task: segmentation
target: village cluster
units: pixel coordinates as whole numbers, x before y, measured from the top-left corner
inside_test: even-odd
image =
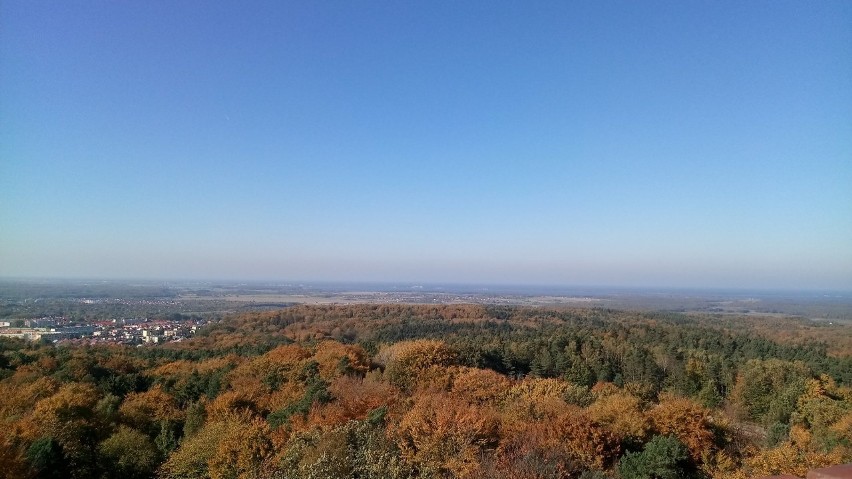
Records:
[[[140,318],[112,319],[82,324],[64,317],[42,317],[44,318],[19,320],[13,319],[0,321],[0,336],[21,338],[36,341],[45,340],[53,342],[69,341],[91,343],[108,343],[138,345],[181,341],[192,336],[199,328],[209,321],[204,319],[185,319],[177,320]]]

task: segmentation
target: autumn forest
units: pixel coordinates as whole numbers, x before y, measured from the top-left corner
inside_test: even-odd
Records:
[[[847,330],[790,318],[723,317],[697,314],[628,312],[598,308],[562,309],[457,305],[353,305],[345,306],[295,306],[273,311],[236,314],[211,324],[187,341],[154,347],[61,345],[0,339],[0,478],[159,478],[163,479],[360,478],[580,478],[589,479],[748,478],[783,472],[802,476],[811,468],[852,461],[852,343]]]

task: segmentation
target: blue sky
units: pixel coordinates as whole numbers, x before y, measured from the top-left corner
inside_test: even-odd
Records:
[[[342,280],[644,286],[852,289],[852,3],[847,1],[655,2],[388,2],[37,1],[10,0],[0,3],[0,276]]]

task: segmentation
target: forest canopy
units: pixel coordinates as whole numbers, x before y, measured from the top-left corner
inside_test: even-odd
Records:
[[[187,342],[155,347],[56,345],[0,339],[0,476],[22,478],[357,478],[745,478],[781,472],[803,476],[810,468],[852,461],[852,361],[846,336],[831,344],[819,326],[789,323],[782,329],[751,319],[718,321],[715,317],[665,313],[472,306],[355,305],[347,306],[296,306],[275,311],[231,316],[209,326]]]

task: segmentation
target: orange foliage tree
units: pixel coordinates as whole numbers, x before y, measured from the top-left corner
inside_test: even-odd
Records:
[[[449,474],[453,477],[466,478],[481,477],[480,455],[485,451],[495,449],[499,441],[499,422],[496,414],[491,409],[474,406],[444,394],[424,394],[416,399],[410,410],[403,415],[398,425],[391,425],[391,432],[405,458],[414,463],[437,474]]]
[[[120,417],[125,423],[149,434],[153,434],[159,428],[159,424],[164,421],[178,422],[183,419],[184,413],[179,407],[174,397],[162,390],[161,386],[156,386],[147,391],[128,394],[119,408]]]
[[[403,389],[410,390],[422,379],[421,375],[431,368],[449,366],[456,363],[458,356],[457,352],[448,346],[443,341],[431,340],[416,340],[396,343],[386,347],[379,352],[376,359],[378,363],[385,365],[385,377],[393,384]]]
[[[712,418],[709,410],[690,399],[666,394],[662,394],[658,405],[652,408],[648,413],[654,431],[661,435],[674,435],[689,449],[692,460],[700,461],[703,456],[709,456],[714,450],[714,438]]]
[[[587,408],[590,418],[603,425],[616,436],[627,442],[634,444],[642,442],[646,437],[649,425],[641,406],[641,402],[638,397],[622,392],[618,392],[600,398]]]

